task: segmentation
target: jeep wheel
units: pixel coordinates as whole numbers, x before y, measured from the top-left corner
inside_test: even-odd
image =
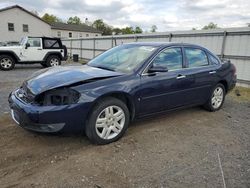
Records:
[[[57,66],[61,65],[61,61],[59,57],[57,56],[52,55],[54,56],[49,56],[47,59],[46,63],[47,67]]]
[[[1,55],[0,58],[0,69],[5,71],[12,70],[15,66],[15,61],[11,56],[7,55]]]

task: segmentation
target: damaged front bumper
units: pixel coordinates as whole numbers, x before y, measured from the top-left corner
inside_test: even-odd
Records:
[[[26,103],[16,96],[15,91],[9,95],[9,107],[10,105],[12,119],[21,127],[32,131],[41,132],[53,133],[58,132],[71,132],[80,131],[84,129],[85,120],[86,120],[89,108],[89,103],[80,103],[68,105],[56,106],[40,106],[30,103]]]

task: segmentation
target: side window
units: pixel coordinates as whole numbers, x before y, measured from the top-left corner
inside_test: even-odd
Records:
[[[8,31],[14,31],[14,23],[8,23]]]
[[[59,45],[58,40],[52,39],[44,39],[44,48],[50,49],[53,48],[51,49],[55,48],[59,48]]]
[[[211,63],[211,64],[216,65],[220,64],[219,60],[212,55],[208,53],[209,59]]]
[[[209,64],[208,61],[208,59],[205,52],[202,50],[194,48],[185,48],[185,52],[188,63],[190,68],[194,67],[198,67],[205,66]]]
[[[169,48],[163,51],[159,54],[156,57],[153,61],[153,66],[161,66],[165,67],[169,70],[181,69],[182,67],[182,53],[181,48]]]
[[[30,47],[40,47],[41,45],[40,38],[30,38],[29,37],[28,42],[30,45]]]

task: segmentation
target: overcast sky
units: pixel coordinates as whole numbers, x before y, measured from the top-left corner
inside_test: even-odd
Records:
[[[142,27],[144,31],[149,30],[152,25],[157,25],[159,31],[186,30],[193,28],[200,28],[210,22],[216,23],[221,27],[242,27],[246,26],[246,23],[250,23],[250,0],[189,0],[125,0],[121,1],[117,0],[15,0],[17,1],[11,0],[6,1],[4,0],[0,0],[0,8],[11,5],[16,4],[20,5],[29,10],[37,11],[41,17],[45,13],[53,14],[65,20],[71,16],[78,16],[84,21],[86,17],[91,21],[100,18],[104,20],[107,23],[113,26],[123,27],[128,26],[138,26]]]

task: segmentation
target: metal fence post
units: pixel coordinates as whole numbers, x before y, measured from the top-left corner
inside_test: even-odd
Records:
[[[169,33],[169,42],[171,42],[173,34],[171,33]]]
[[[117,42],[115,37],[114,39],[115,43],[115,46],[117,46]]]
[[[70,41],[70,59],[72,59],[72,38]]]
[[[84,58],[82,56],[82,41],[84,40],[80,39],[80,58]]]
[[[224,31],[223,36],[222,44],[221,51],[221,58],[225,57],[224,56],[225,48],[227,33],[227,31]]]
[[[113,36],[112,34],[111,42],[111,46],[113,49]]]

